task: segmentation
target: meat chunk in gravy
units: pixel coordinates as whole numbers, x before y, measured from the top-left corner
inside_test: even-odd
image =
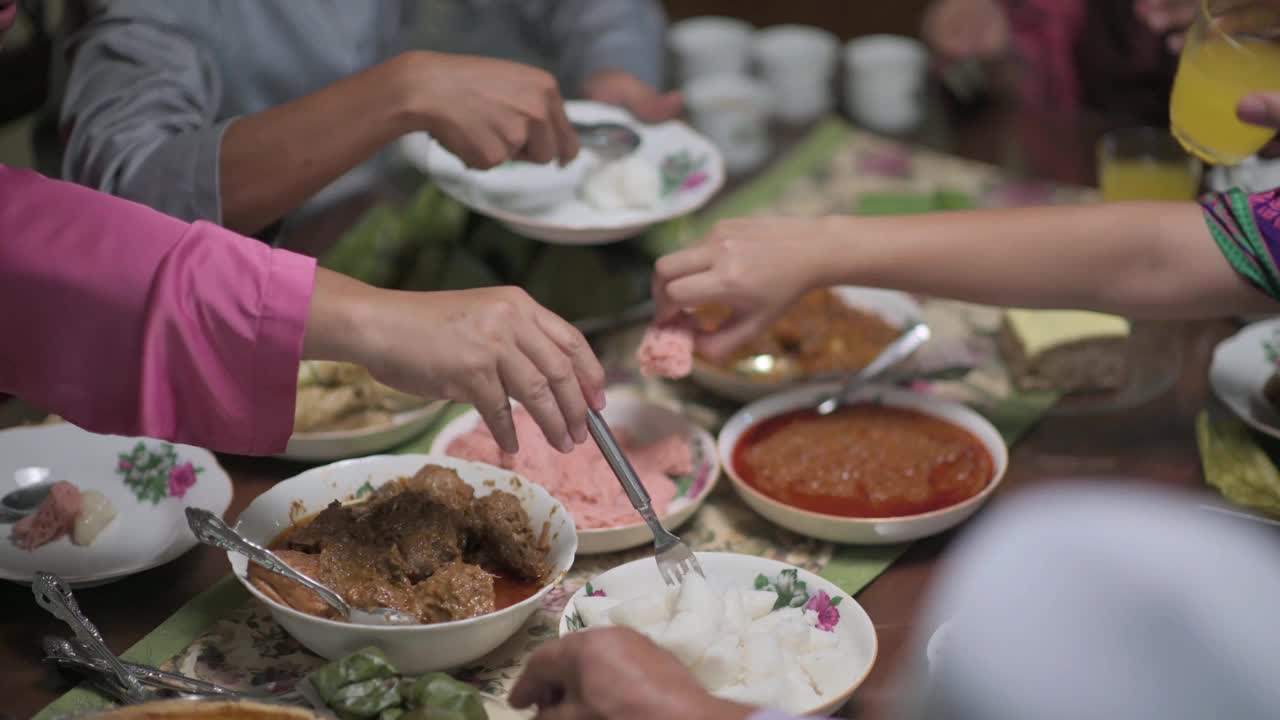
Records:
[[[549,575],[550,567],[548,559],[549,543],[543,530],[536,535],[530,525],[530,519],[516,497],[508,493],[496,491],[475,501],[468,519],[472,537],[472,547],[475,556],[509,568],[525,578],[542,579]]]
[[[499,490],[477,500],[473,490],[451,469],[428,465],[412,477],[389,482],[374,491],[366,502],[349,505],[334,503],[272,546],[288,564],[333,589],[356,608],[389,607],[412,613],[426,623],[465,619],[496,610],[495,574],[541,583],[549,575],[548,542],[530,527],[530,520],[517,498]],[[251,564],[248,576],[268,596],[305,613],[335,618],[336,613],[313,592],[292,581]]]

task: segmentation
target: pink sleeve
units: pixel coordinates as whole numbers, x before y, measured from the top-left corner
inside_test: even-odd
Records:
[[[137,204],[0,165],[0,392],[9,392],[94,432],[149,436],[240,454],[267,454],[282,451],[292,430],[298,366],[315,275],[315,260],[267,246],[208,223],[187,224]]]
[[[1034,106],[1045,106],[1061,109],[1074,108],[1080,101],[1080,90],[1075,57],[1076,43],[1085,19],[1086,6],[1083,0],[1005,0],[1012,34],[1013,50],[1018,61],[1019,91],[1023,100]]]

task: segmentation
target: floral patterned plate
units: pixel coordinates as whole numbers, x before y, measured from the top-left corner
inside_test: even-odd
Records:
[[[709,552],[696,554],[709,583],[714,587],[725,589],[770,590],[777,593],[779,601],[773,612],[789,607],[811,609],[816,615],[816,628],[836,634],[842,662],[839,667],[823,677],[818,687],[822,700],[820,705],[799,711],[789,710],[796,716],[828,716],[844,705],[869,674],[877,658],[878,642],[875,627],[866,612],[855,600],[836,585],[806,570],[781,562],[751,555]],[[602,596],[627,599],[650,593],[664,586],[655,561],[646,557],[622,565],[601,574],[578,590],[567,603],[559,624],[560,637],[584,629],[585,624],[574,605],[584,596]]]
[[[660,518],[667,529],[674,531],[690,519],[711,493],[720,475],[720,464],[715,441],[709,433],[678,413],[646,400],[633,390],[625,387],[615,387],[608,390],[606,407],[602,415],[613,428],[626,431],[640,443],[650,442],[678,432],[688,439],[693,458],[693,473],[673,479],[676,485],[676,496]],[[652,533],[637,514],[634,523],[619,527],[577,529],[579,556],[614,552],[653,543]],[[447,423],[436,436],[429,451],[432,455],[449,455],[448,450],[453,441],[480,425],[481,419],[477,411],[471,410]],[[611,477],[603,480],[612,483],[617,481]]]
[[[643,140],[637,153],[661,169],[661,199],[655,208],[602,211],[584,201],[576,191],[594,160],[585,152],[564,168],[513,163],[486,171],[467,170],[458,158],[420,132],[404,137],[400,149],[409,163],[430,174],[444,192],[475,211],[494,218],[522,235],[553,243],[582,245],[601,244],[633,237],[653,225],[695,212],[709,201],[725,182],[724,161],[714,144],[682,122],[672,121],[644,126],[620,108],[589,101],[566,102],[566,112],[575,123],[620,122],[635,128]],[[550,193],[552,197],[545,203],[524,202],[528,197],[545,198]]]
[[[1263,387],[1274,372],[1280,370],[1280,319],[1271,319],[1251,324],[1220,343],[1215,349],[1210,370],[1210,383],[1217,397],[1245,422],[1258,431],[1280,439],[1280,412],[1268,404],[1262,394]]]
[[[28,584],[36,571],[57,573],[75,587],[87,587],[113,581],[171,561],[191,549],[197,542],[186,527],[184,508],[191,505],[222,515],[232,499],[232,482],[209,451],[155,440],[93,434],[67,423],[53,425],[12,429],[0,432],[0,493],[16,488],[16,470],[31,467],[49,468],[51,480],[72,482],[82,490],[95,490],[104,494],[116,511],[116,517],[89,546],[76,546],[65,536],[32,551],[21,550],[10,541],[8,530],[0,544],[0,579]]]

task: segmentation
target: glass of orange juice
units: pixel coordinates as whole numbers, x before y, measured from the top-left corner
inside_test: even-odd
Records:
[[[1114,131],[1104,135],[1098,147],[1099,184],[1104,201],[1154,200],[1179,201],[1195,200],[1199,187],[1201,176],[1201,163],[1186,153],[1167,130],[1153,127],[1134,127]]]
[[[1280,43],[1276,35],[1280,28],[1280,4],[1263,0],[1201,0],[1199,16],[1187,34],[1172,92],[1170,114],[1173,133],[1188,151],[1207,162],[1218,165],[1233,165],[1256,153],[1275,135],[1275,131],[1241,122],[1235,109],[1242,98],[1255,91],[1280,90]]]

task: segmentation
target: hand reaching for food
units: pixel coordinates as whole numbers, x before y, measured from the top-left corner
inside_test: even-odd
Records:
[[[604,628],[573,633],[563,638],[544,643],[529,659],[524,672],[511,691],[510,702],[516,708],[538,707],[540,717],[598,717],[616,720],[646,720],[664,717],[699,717],[741,720],[750,716],[756,709],[716,698],[702,688],[690,672],[676,657],[635,631],[619,628]]]
[[[604,407],[604,371],[580,331],[539,305],[520,289],[508,287],[425,293],[380,290],[333,272],[320,270],[304,345],[304,357],[357,363],[368,368],[376,379],[394,388],[425,398],[445,398],[474,405],[505,452],[516,453],[518,444],[509,397],[527,407],[551,445],[565,452],[587,440],[586,413],[588,404],[597,409]]]
[[[720,359],[762,331],[795,300],[806,291],[820,284],[824,268],[823,258],[811,239],[823,221],[795,218],[752,218],[722,221],[715,226],[706,241],[695,247],[668,255],[656,261],[654,290],[658,322],[669,322],[681,313],[708,306],[719,306],[729,310],[729,318],[713,332],[698,337],[697,351],[713,360]]]

